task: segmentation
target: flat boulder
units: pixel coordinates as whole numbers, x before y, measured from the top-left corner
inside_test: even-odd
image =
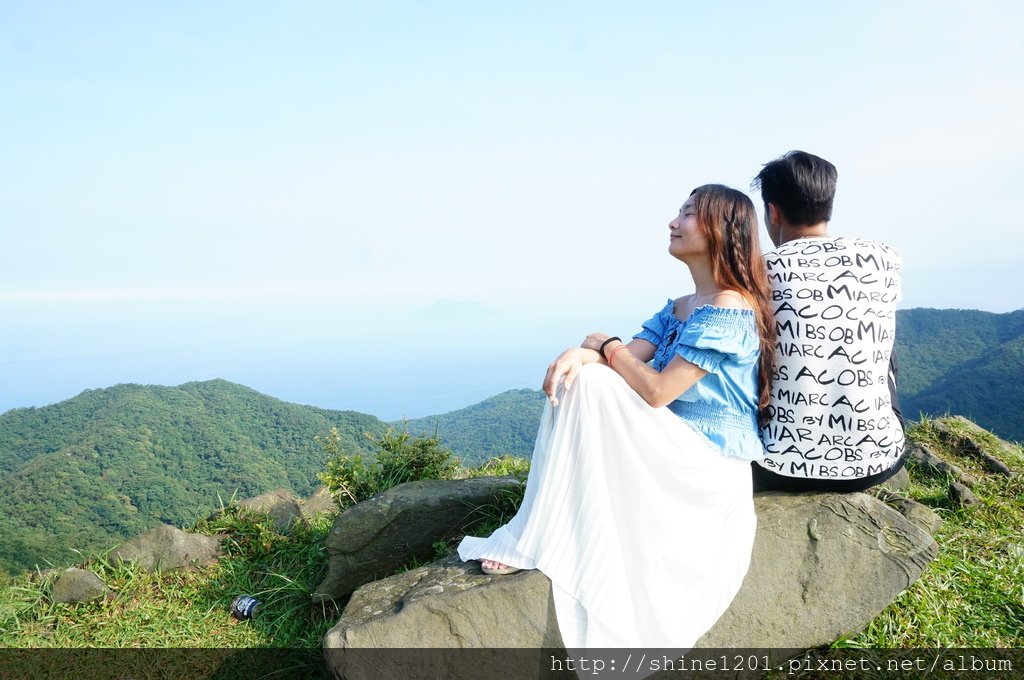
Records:
[[[69,568],[60,576],[54,584],[51,593],[51,601],[57,603],[71,603],[86,602],[104,598],[113,593],[97,575],[90,571],[77,568]]]
[[[128,561],[136,562],[147,571],[168,571],[177,569],[198,567],[215,563],[222,553],[219,537],[185,532],[170,525],[163,525],[132,539],[116,548],[110,553],[109,558],[113,563]]]
[[[235,506],[247,512],[267,515],[271,520],[276,532],[285,533],[291,530],[297,524],[308,525],[297,500],[287,489],[279,488],[270,492],[237,502]]]
[[[755,496],[758,525],[751,565],[742,587],[727,612],[697,643],[698,649],[731,647],[807,649],[829,644],[841,636],[857,632],[915,580],[939,549],[930,534],[894,508],[867,494],[791,494],[765,493]],[[561,646],[547,577],[535,570],[502,577],[483,576],[478,565],[451,557],[365,586],[354,593],[337,624],[324,636],[325,655],[334,672],[341,677],[375,677],[357,650],[389,648],[549,648]],[[378,654],[377,665],[392,658]]]
[[[444,648],[560,647],[562,643],[556,623],[549,580],[540,571],[523,571],[507,577],[494,577],[483,574],[477,563],[465,563],[454,555],[431,564],[364,585],[353,594],[339,623],[326,634],[323,645],[328,648],[373,648],[377,647]]]
[[[435,544],[459,537],[481,517],[481,508],[504,503],[503,499],[520,491],[523,483],[511,477],[481,477],[465,480],[424,480],[401,484],[349,508],[338,516],[326,540],[329,572],[313,594],[314,606],[345,598],[359,587],[395,571],[414,560],[426,560],[436,556]]]

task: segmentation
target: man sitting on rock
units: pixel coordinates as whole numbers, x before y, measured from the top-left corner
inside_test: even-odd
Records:
[[[776,370],[771,389],[770,422],[760,431],[767,458],[753,465],[755,490],[858,492],[884,481],[901,469],[904,459],[904,430],[897,399],[894,344],[896,304],[900,298],[901,260],[899,252],[880,242],[828,235],[837,177],[836,168],[828,161],[803,151],[793,151],[765,165],[754,181],[764,200],[767,231],[776,248],[764,255],[773,290],[773,307],[777,326]]]

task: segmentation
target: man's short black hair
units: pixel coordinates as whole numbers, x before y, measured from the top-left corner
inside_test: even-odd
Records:
[[[760,189],[765,206],[771,203],[775,204],[789,223],[794,226],[808,226],[830,220],[837,181],[837,170],[829,161],[803,151],[794,150],[766,164],[752,182],[753,187]]]

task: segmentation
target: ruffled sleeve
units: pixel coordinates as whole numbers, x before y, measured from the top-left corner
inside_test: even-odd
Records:
[[[750,310],[704,306],[695,310],[680,332],[675,350],[678,355],[709,373],[716,373],[724,361],[731,359],[739,363],[760,349],[753,322],[753,314]]]
[[[663,308],[650,319],[644,322],[641,331],[633,336],[634,339],[642,339],[651,343],[656,346],[660,346],[667,333],[669,330],[669,326],[674,319],[673,311],[675,302],[670,299]]]

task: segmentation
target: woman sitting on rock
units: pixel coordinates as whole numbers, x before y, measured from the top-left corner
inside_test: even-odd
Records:
[[[524,569],[539,569],[550,578],[560,632],[566,648],[628,647],[689,648],[722,615],[738,590],[748,568],[756,525],[752,499],[750,461],[763,457],[758,432],[758,413],[767,404],[774,336],[769,283],[760,251],[754,205],[745,194],[718,184],[695,188],[670,224],[669,253],[688,267],[696,292],[667,302],[628,343],[601,333],[590,334],[580,347],[567,349],[549,366],[543,387],[549,398],[540,425],[523,503],[517,515],[488,538],[466,537],[458,548],[462,560],[480,560],[486,574],[505,574]]]

